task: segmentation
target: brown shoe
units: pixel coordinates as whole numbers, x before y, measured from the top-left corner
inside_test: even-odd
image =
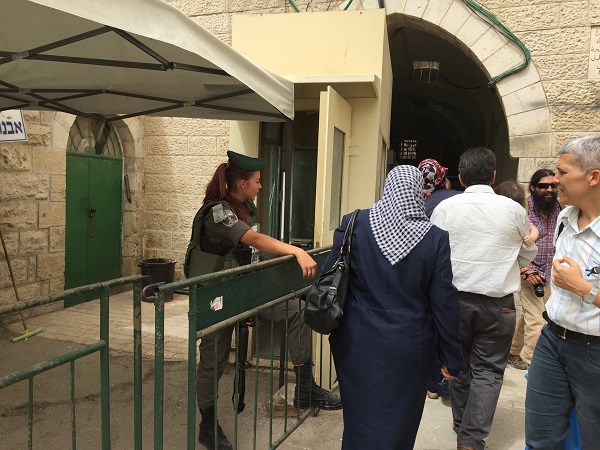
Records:
[[[457,450],[475,450],[474,448],[464,444],[457,444]]]
[[[528,364],[518,355],[509,355],[508,363],[514,368],[520,370],[527,370],[528,368]]]

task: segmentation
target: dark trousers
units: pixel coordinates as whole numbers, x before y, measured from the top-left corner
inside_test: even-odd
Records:
[[[220,379],[228,362],[234,327],[230,326],[219,331],[202,337],[200,344],[200,360],[197,367],[196,376],[196,388],[197,402],[200,409],[205,409],[213,404],[215,399],[214,391],[215,345],[217,346],[217,384]],[[285,323],[287,312],[288,324],[288,347],[291,361],[295,365],[301,365],[311,360],[311,330],[304,322],[304,301],[293,300],[288,302],[287,311],[285,302],[273,307],[273,315],[270,308],[259,314],[259,318],[263,320],[272,320],[277,323]]]
[[[467,445],[479,450],[483,450],[485,446],[484,439],[489,435],[503,381],[503,377],[515,328],[516,320],[514,298],[512,294],[499,298],[495,298],[477,294],[459,292],[462,318],[461,323],[461,337],[463,348],[463,367],[461,375],[450,382],[451,399],[454,427],[457,433],[457,443]]]
[[[568,434],[572,409],[576,407],[581,436],[583,450],[600,449],[600,402],[598,398],[598,385],[600,378],[600,343],[586,343],[560,338],[545,325],[538,341],[531,363],[527,387],[525,425],[526,442],[531,450],[561,450],[563,447],[561,443]]]

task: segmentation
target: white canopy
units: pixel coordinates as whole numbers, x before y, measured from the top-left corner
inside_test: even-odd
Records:
[[[293,83],[253,63],[179,11],[161,0],[0,0],[0,110],[15,109],[48,109],[86,116],[94,114],[134,116],[141,115],[168,116],[218,119],[275,121],[293,117]]]

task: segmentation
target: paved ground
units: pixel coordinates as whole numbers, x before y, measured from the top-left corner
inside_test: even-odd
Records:
[[[99,334],[99,310],[97,301],[27,319],[29,330],[43,327],[43,333],[20,343],[9,343],[9,339],[22,333],[20,321],[0,329],[0,377],[39,361],[76,349],[79,345],[97,341]],[[133,447],[132,371],[132,311],[131,292],[110,297],[111,390],[111,443],[113,449],[129,449]],[[173,301],[165,304],[165,428],[164,449],[185,449],[187,352],[187,297],[176,294]],[[69,399],[69,370],[66,366],[35,377],[34,448],[71,448],[71,406]],[[487,448],[494,450],[523,450],[524,404],[526,382],[523,372],[508,367],[504,384]],[[77,446],[84,449],[100,448],[98,378],[98,356],[90,355],[76,364],[77,430]],[[27,382],[0,391],[0,448],[13,449],[27,448]],[[280,448],[322,450],[339,448],[342,431],[342,413],[321,411],[318,416],[309,418]],[[427,400],[415,448],[426,450],[451,450],[456,448],[455,435],[451,427],[451,411],[446,399]],[[143,372],[144,405],[152,405],[154,334],[154,309],[152,304],[142,303],[142,346],[144,355]],[[264,406],[267,402],[270,379],[269,372],[260,370],[258,391],[257,448],[266,448],[270,434],[276,439],[285,423],[283,419],[274,419],[272,433]],[[238,449],[252,449],[254,416],[250,406],[239,418]],[[222,381],[219,407],[232,417],[230,404],[231,390],[230,376]],[[148,407],[143,416],[144,448],[152,448],[152,412]],[[224,418],[222,425],[229,436],[233,436],[234,423]],[[254,385],[249,383],[247,399],[254,399]]]

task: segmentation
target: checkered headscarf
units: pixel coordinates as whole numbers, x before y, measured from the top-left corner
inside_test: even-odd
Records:
[[[424,159],[418,166],[418,168],[422,174],[424,182],[423,191],[424,198],[427,199],[444,178],[448,169],[442,166],[434,159]]]
[[[390,264],[394,265],[408,255],[413,248],[420,242],[432,226],[425,213],[423,194],[423,176],[415,166],[403,165],[396,167],[390,171],[386,179],[383,195],[381,199],[370,208],[369,217],[371,227],[378,246]]]

